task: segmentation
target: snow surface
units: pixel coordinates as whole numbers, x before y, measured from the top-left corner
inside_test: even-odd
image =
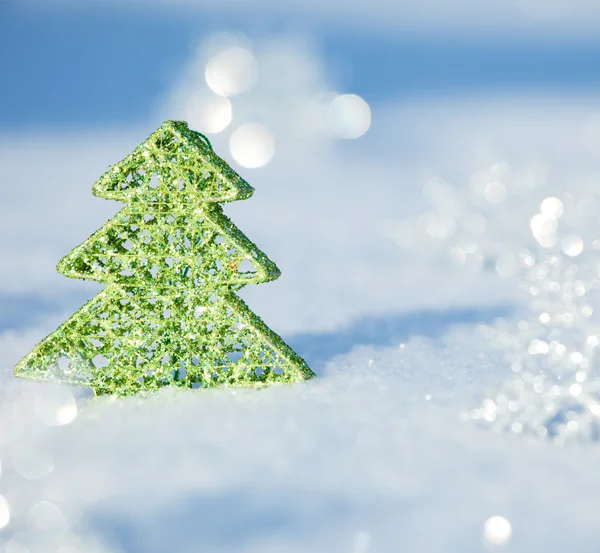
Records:
[[[64,279],[53,272],[57,260],[117,212],[118,205],[91,197],[90,186],[107,165],[120,159],[161,122],[157,115],[142,129],[107,129],[81,134],[13,137],[0,148],[0,180],[5,183],[0,211],[0,301],[0,386],[0,549],[1,553],[342,552],[474,553],[492,550],[529,553],[597,552],[599,544],[600,450],[594,444],[562,447],[493,432],[465,419],[466,412],[497,391],[509,372],[501,354],[490,347],[479,327],[501,316],[513,320],[522,309],[518,283],[484,272],[456,268],[425,250],[402,251],[387,234],[388,222],[424,211],[419,185],[436,173],[458,185],[467,183],[473,171],[498,160],[519,167],[542,162],[554,180],[597,171],[597,150],[582,138],[598,100],[582,97],[530,97],[433,99],[419,104],[373,107],[373,128],[363,140],[348,144],[280,138],[274,161],[258,172],[240,170],[257,189],[253,199],[226,206],[227,214],[282,268],[283,276],[276,282],[243,290],[242,295],[314,368],[319,378],[299,385],[262,390],[164,391],[152,398],[111,401],[64,388],[14,380],[10,372],[20,357],[99,289],[97,285]],[[513,534],[494,546],[491,519],[509,521]],[[529,233],[527,216],[507,211],[505,228]],[[227,157],[226,141],[215,138],[215,149]],[[285,101],[271,109],[287,110]],[[274,135],[286,137],[283,125]]]
[[[398,338],[410,329],[410,322],[387,338],[395,344],[385,347],[360,346],[331,360],[313,382],[259,391],[164,392],[150,399],[100,400],[79,402],[79,414],[71,424],[50,427],[57,408],[70,405],[64,391],[50,386],[10,383],[4,397],[20,397],[2,417],[4,465],[1,490],[16,513],[10,527],[13,542],[29,546],[31,551],[49,551],[48,543],[64,543],[63,530],[82,552],[101,545],[100,551],[143,553],[214,551],[433,552],[486,551],[482,527],[491,516],[502,516],[513,525],[513,538],[501,549],[513,552],[596,552],[600,536],[597,521],[600,452],[597,447],[561,448],[479,429],[459,416],[468,407],[479,403],[483,392],[497,388],[505,375],[501,362],[491,356],[475,327],[452,331],[442,339],[414,338],[403,344]],[[440,326],[437,312],[430,315],[431,325]]]

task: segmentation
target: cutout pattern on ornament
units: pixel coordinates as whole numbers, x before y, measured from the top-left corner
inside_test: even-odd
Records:
[[[106,288],[45,339],[15,367],[15,376],[90,386],[96,394],[126,395],[170,385],[205,389],[219,385],[260,386],[275,382],[294,382],[315,376],[305,362],[233,293],[248,283],[266,282],[278,278],[280,271],[224,214],[217,202],[248,198],[254,190],[213,152],[209,142],[203,136],[188,129],[186,123],[168,121],[135,151],[101,177],[92,190],[96,196],[129,202],[116,216],[58,263],[58,270],[65,276],[107,283]]]
[[[128,285],[146,281],[161,285],[186,287],[225,284],[240,287],[249,283],[260,283],[276,279],[281,274],[276,266],[245,237],[223,213],[220,205],[206,204],[201,207],[189,209],[167,204],[160,204],[161,210],[153,209],[149,214],[147,204],[137,203],[122,210],[102,228],[76,248],[59,263],[58,269],[64,276]]]

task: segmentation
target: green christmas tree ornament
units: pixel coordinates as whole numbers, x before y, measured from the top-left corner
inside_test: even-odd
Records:
[[[38,345],[14,367],[18,377],[46,380],[90,387],[98,394],[127,395],[171,385],[194,388],[208,388],[218,386],[264,386],[270,383],[301,381],[315,376],[305,362],[234,293],[247,284],[268,282],[281,276],[277,266],[225,216],[219,203],[249,198],[255,190],[215,153],[204,135],[190,130],[185,122],[167,121],[121,162],[109,169],[93,186],[93,195],[127,204],[117,215],[59,262],[58,271],[65,276],[102,282],[106,287]]]

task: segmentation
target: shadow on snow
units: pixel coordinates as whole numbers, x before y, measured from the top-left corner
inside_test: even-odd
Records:
[[[452,326],[482,323],[489,323],[498,318],[508,316],[510,312],[510,306],[495,306],[482,308],[469,308],[442,310],[420,310],[406,313],[377,315],[362,317],[341,328],[325,332],[299,334],[285,337],[290,346],[302,356],[317,374],[322,374],[325,364],[334,357],[350,352],[353,348],[361,345],[380,346],[396,346],[414,336],[433,338],[442,337]]]

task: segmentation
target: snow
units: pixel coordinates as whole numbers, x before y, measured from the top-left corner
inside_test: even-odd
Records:
[[[79,401],[79,414],[73,422],[58,427],[49,415],[69,399],[55,387],[11,382],[4,396],[20,397],[3,417],[3,493],[15,511],[10,530],[17,534],[11,539],[36,551],[46,551],[51,536],[58,541],[55,519],[59,518],[58,533],[66,528],[78,540],[100,540],[104,551],[139,553],[214,551],[279,551],[383,552],[484,551],[487,520],[499,515],[511,523],[514,534],[502,551],[594,551],[600,537],[595,508],[600,482],[596,468],[600,455],[596,447],[561,448],[479,428],[461,418],[466,408],[479,402],[483,393],[500,385],[505,369],[491,353],[475,326],[450,330],[443,338],[416,338],[385,347],[360,346],[333,359],[322,369],[320,378],[296,386],[254,391],[219,390],[203,393],[166,391],[149,399]]]
[[[600,540],[597,509],[600,486],[598,446],[582,444],[563,446],[495,431],[470,421],[467,413],[498,391],[510,372],[502,352],[492,348],[483,326],[505,316],[509,328],[526,309],[517,280],[499,278],[494,272],[457,268],[427,246],[403,251],[387,233],[390,222],[424,213],[420,185],[434,174],[465,187],[474,171],[500,161],[518,169],[543,163],[554,189],[597,170],[597,152],[586,150],[583,131],[598,106],[596,99],[577,95],[564,97],[449,98],[407,105],[373,106],[372,129],[358,143],[342,145],[323,139],[308,142],[286,137],[287,127],[271,127],[278,141],[274,159],[262,170],[242,172],[257,190],[253,199],[226,206],[227,213],[283,270],[280,280],[241,291],[247,302],[309,362],[319,377],[301,385],[254,390],[166,391],[149,398],[91,399],[85,392],[12,379],[12,367],[34,344],[101,288],[97,285],[65,279],[54,273],[55,262],[113,215],[119,206],[91,197],[90,186],[107,165],[119,160],[158,125],[157,116],[140,128],[15,137],[0,150],[1,181],[9,183],[0,206],[1,301],[6,310],[0,318],[0,552],[5,553],[321,552],[368,553],[563,552],[594,553]],[[527,213],[502,207],[504,230],[531,240]],[[225,138],[214,138],[214,148],[228,158]],[[288,97],[271,109],[284,111]]]

